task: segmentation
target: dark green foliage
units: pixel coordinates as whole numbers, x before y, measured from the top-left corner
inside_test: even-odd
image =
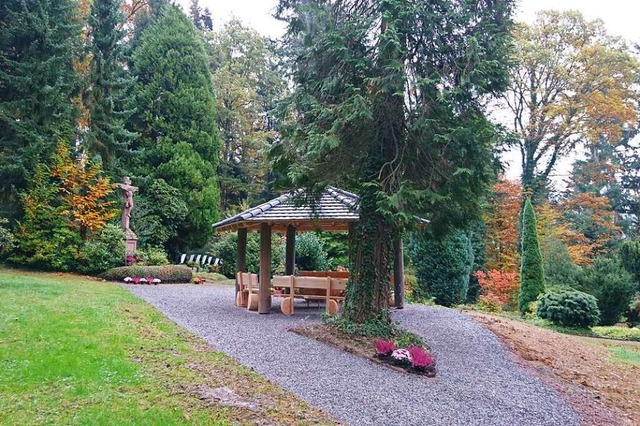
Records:
[[[125,258],[125,236],[120,226],[109,224],[94,238],[85,242],[81,248],[79,253],[77,270],[85,274],[98,275],[110,269],[124,264]]]
[[[522,241],[520,281],[520,290],[518,302],[520,311],[524,314],[530,312],[530,304],[535,301],[540,294],[544,293],[545,289],[545,281],[542,258],[538,242],[537,223],[535,213],[529,197],[524,204],[524,210],[522,216]]]
[[[145,278],[149,277],[158,278],[164,283],[190,283],[192,279],[193,275],[191,268],[183,265],[168,265],[164,266],[129,266],[114,268],[105,272],[102,276],[105,280],[112,281],[123,282],[124,278],[129,277],[140,277]]]
[[[146,266],[157,266],[168,265],[169,263],[166,252],[160,248],[149,247],[145,249],[141,250],[144,261]]]
[[[128,166],[133,175],[144,176],[149,179],[163,179],[170,186],[179,191],[180,199],[187,205],[188,213],[184,219],[176,224],[177,228],[173,238],[167,244],[174,254],[189,246],[202,247],[212,234],[211,224],[218,218],[218,190],[216,176],[219,148],[216,124],[215,101],[204,48],[192,24],[180,9],[174,6],[164,8],[164,13],[142,34],[139,47],[134,51],[132,72],[137,79],[135,90],[137,110],[132,118],[134,124],[133,129],[141,135],[132,145],[135,152],[131,157]]]
[[[184,222],[189,212],[187,205],[179,190],[169,185],[162,179],[150,179],[140,185],[140,195],[136,200],[136,206],[133,211],[132,226],[142,246],[157,246],[169,249],[174,247],[178,238],[179,224]]]
[[[458,230],[443,237],[437,237],[426,231],[413,233],[409,246],[412,261],[415,269],[418,282],[418,286],[414,291],[414,298],[418,300],[427,300],[434,297],[436,303],[446,306],[463,303],[466,301],[470,275],[472,271],[474,259],[470,240],[464,231]]]
[[[571,290],[571,291],[554,292],[548,293],[541,297],[538,304],[537,311],[538,317],[548,320],[556,324],[564,326],[588,328],[599,323],[600,313],[595,297],[580,291]]]
[[[217,241],[212,244],[211,251],[215,257],[221,258],[222,263],[218,271],[229,278],[234,278],[237,271],[236,267],[237,251],[237,233],[228,233],[221,236]],[[260,247],[260,237],[259,233],[248,233],[247,238],[246,267],[246,271],[253,273],[259,273]],[[284,245],[281,240],[274,235],[272,239],[272,273],[275,274],[280,270],[284,259]]]
[[[483,221],[476,221],[470,228],[468,235],[473,252],[473,263],[469,281],[469,287],[466,298],[466,303],[475,304],[478,300],[480,295],[481,289],[478,278],[473,275],[473,272],[484,270],[484,266],[486,262],[485,237],[485,226]]]
[[[564,243],[553,236],[540,237],[540,246],[543,259],[543,266],[545,277],[545,282],[548,287],[568,287],[575,288],[582,273],[582,268],[574,263]]]
[[[73,112],[71,98],[77,90],[77,80],[73,65],[74,55],[78,53],[80,28],[75,13],[77,2],[73,0],[47,0],[37,1],[3,0],[0,5],[0,215],[12,219],[19,217],[20,205],[18,194],[27,188],[27,182],[33,175],[37,166],[51,157],[59,139],[72,140],[74,135]]]
[[[640,296],[638,296],[632,300],[624,314],[627,324],[631,327],[637,327],[640,323]]]
[[[7,228],[8,220],[0,217],[0,260],[2,259],[12,251],[15,245],[15,239],[13,234],[10,229]]]
[[[327,258],[327,254],[322,241],[315,233],[306,232],[296,235],[295,260],[296,266],[298,270],[315,271],[324,271],[329,269],[329,263]]]
[[[130,116],[133,102],[131,94],[133,80],[123,67],[126,59],[123,41],[125,34],[123,27],[125,18],[120,10],[122,0],[93,0],[88,20],[89,28],[89,37],[88,50],[90,61],[90,68],[84,102],[88,110],[88,129],[83,141],[83,146],[90,156],[100,156],[105,169],[115,174],[114,164],[119,157],[124,155],[131,140],[135,135],[125,129],[124,124]]]
[[[601,314],[601,320],[600,325],[612,325],[617,323],[620,319],[623,313],[628,307],[634,292],[634,288],[633,277],[620,264],[617,260],[611,259],[597,259],[590,267],[586,268],[584,273],[579,282],[579,289],[596,297]]]
[[[344,310],[345,320],[365,324],[385,317],[390,274],[393,263],[393,242],[415,214],[432,220],[432,227],[442,230],[452,224],[467,223],[470,217],[479,215],[478,201],[494,176],[491,147],[498,134],[484,115],[481,99],[506,88],[510,17],[514,2],[507,0],[485,3],[473,0],[426,2],[390,0],[328,2],[320,0],[280,0],[276,14],[289,24],[284,46],[292,65],[296,91],[284,104],[285,120],[293,124],[283,129],[283,138],[269,151],[277,172],[295,186],[333,183],[352,189],[361,197],[360,220],[352,242],[351,273]]]
[[[622,266],[631,274],[633,275],[637,288],[640,289],[640,266],[640,241],[626,241],[620,247],[620,258]]]

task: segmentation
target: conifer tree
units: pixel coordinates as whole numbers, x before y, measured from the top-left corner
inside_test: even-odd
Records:
[[[337,2],[321,0],[281,0],[277,9],[278,16],[289,24],[285,47],[292,63],[296,92],[287,105],[295,124],[285,129],[284,138],[269,151],[276,169],[297,186],[328,183],[342,185],[357,192],[360,197],[360,218],[352,243],[350,267],[351,276],[347,291],[343,318],[347,322],[362,324],[373,321],[390,322],[387,305],[394,241],[414,214],[429,218],[435,228],[464,224],[479,211],[478,200],[493,177],[490,145],[496,140],[496,132],[485,117],[482,100],[506,88],[510,17],[514,2],[510,0],[483,2],[468,0],[407,1],[403,0],[350,0]]]
[[[4,0],[0,4],[0,214],[15,218],[19,215],[20,207],[18,193],[27,187],[27,179],[32,176],[38,164],[51,157],[59,140],[63,139],[72,140],[74,133],[73,108],[70,99],[77,88],[77,80],[73,65],[73,56],[78,52],[80,28],[76,14],[77,2],[73,0],[47,0],[37,1]]]
[[[523,314],[530,311],[530,304],[536,300],[538,296],[545,291],[545,281],[543,267],[543,263],[538,241],[537,224],[535,213],[530,198],[527,198],[524,207],[522,218],[522,243],[520,289],[519,298],[519,309]]]
[[[133,54],[133,73],[137,80],[135,90],[137,111],[133,115],[135,130],[141,135],[132,146],[136,152],[128,166],[134,176],[138,176],[149,185],[156,179],[162,179],[170,186],[178,190],[189,211],[185,219],[176,218],[177,227],[175,232],[165,245],[173,251],[189,246],[200,246],[205,244],[212,232],[211,225],[217,218],[219,192],[216,179],[216,170],[220,148],[216,125],[215,100],[204,48],[193,25],[180,9],[169,5],[161,17],[142,34],[139,46]]]
[[[131,113],[132,103],[131,94],[133,80],[123,68],[126,59],[122,41],[125,34],[123,27],[124,17],[120,10],[121,0],[93,0],[89,17],[89,40],[90,70],[85,102],[89,112],[88,131],[83,142],[86,152],[91,156],[100,155],[106,171],[113,171],[114,162],[125,152],[133,135],[123,127]]]

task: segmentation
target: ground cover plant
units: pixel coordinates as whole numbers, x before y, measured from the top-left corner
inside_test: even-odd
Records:
[[[109,425],[255,424],[259,422],[278,424],[335,423],[332,419],[219,352],[173,323],[118,285],[91,281],[70,275],[37,274],[0,270],[0,424],[76,424]]]

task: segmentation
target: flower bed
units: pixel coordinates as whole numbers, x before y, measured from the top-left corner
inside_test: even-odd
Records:
[[[375,353],[376,358],[387,364],[399,367],[411,373],[432,377],[435,377],[435,358],[422,346],[413,346],[406,348],[397,348],[393,342],[382,340],[378,340],[374,341]]]

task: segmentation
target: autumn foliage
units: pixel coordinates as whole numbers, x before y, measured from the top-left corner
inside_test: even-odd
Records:
[[[480,301],[489,301],[499,306],[503,306],[514,301],[519,288],[518,283],[517,274],[513,272],[505,272],[493,269],[486,272],[482,271],[476,271],[473,275],[477,278],[482,290]]]
[[[518,252],[519,236],[518,222],[522,201],[522,186],[516,182],[502,179],[493,187],[492,194],[489,198],[489,207],[488,212],[484,217],[486,226],[485,237],[487,263],[485,265],[487,269],[510,273],[515,273],[519,270],[520,260]]]

